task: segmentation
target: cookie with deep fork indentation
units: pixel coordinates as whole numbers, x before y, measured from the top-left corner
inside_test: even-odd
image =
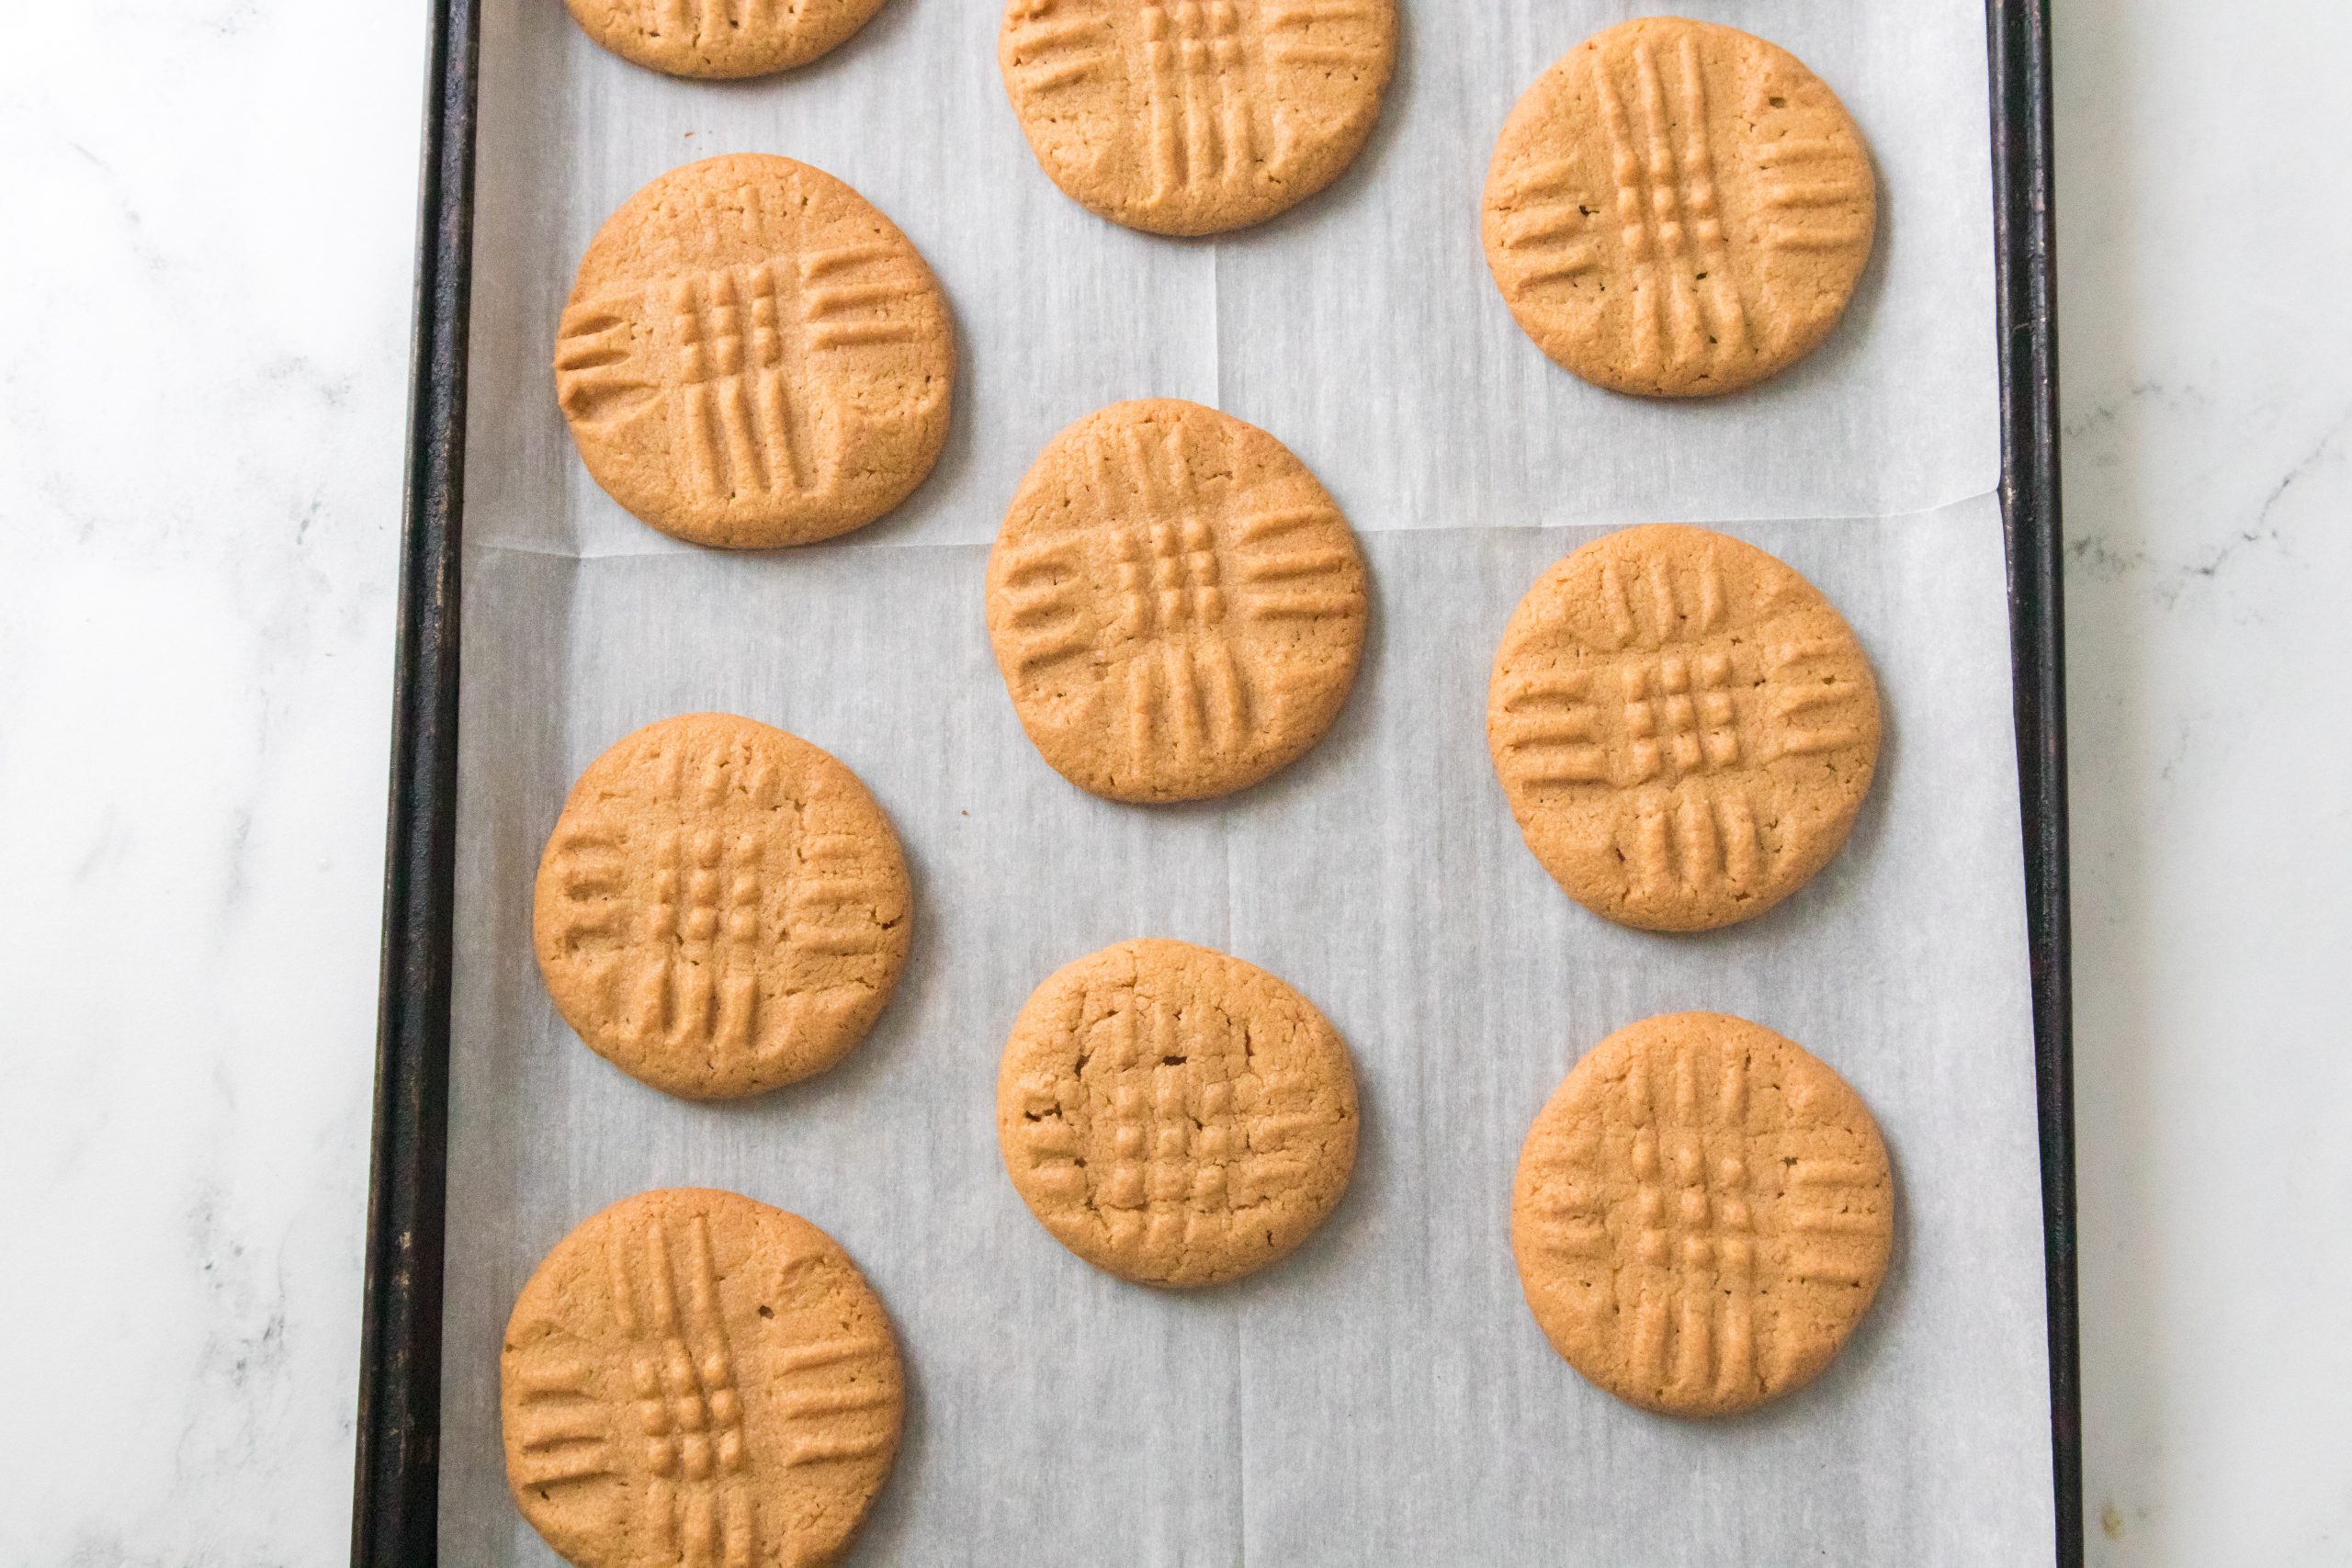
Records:
[[[590,1047],[650,1086],[692,1099],[734,1098],[763,1092],[828,1068],[864,1037],[882,1010],[907,954],[911,927],[911,892],[902,852],[887,817],[859,778],[825,751],[778,728],[731,715],[696,714],[666,719],[623,738],[580,775],[547,844],[535,887],[534,940],[541,970],[559,1011]]]
[[[1490,272],[1519,324],[1551,358],[1585,379],[1619,391],[1670,398],[1727,392],[1768,378],[1814,350],[1844,311],[1872,249],[1877,198],[1870,157],[1850,117],[1831,90],[1786,51],[1730,27],[1654,17],[1611,27],[1572,50],[1535,81],[1507,120],[1493,155],[1484,200],[1483,238]]]
[[[1125,402],[1094,412],[1060,433],[1036,460],[1015,495],[989,560],[986,615],[998,661],[1021,722],[1047,761],[1080,787],[1111,799],[1144,802],[1204,798],[1259,783],[1310,749],[1336,718],[1355,677],[1366,625],[1367,581],[1352,530],[1317,479],[1272,435],[1216,411],[1173,399]]]
[[[598,44],[635,63],[677,76],[706,79],[753,77],[792,69],[816,60],[852,37],[880,7],[884,0],[566,0],[572,17]]]
[[[1041,166],[1065,193],[1097,214],[1131,228],[1171,235],[1204,235],[1263,221],[1326,186],[1357,156],[1375,122],[1394,63],[1396,23],[1393,0],[1009,0],[1000,35],[1000,62],[1008,95]]]
[[[1494,663],[1487,717],[1491,757],[1529,849],[1568,893],[1597,913],[1623,924],[1668,931],[1713,929],[1762,914],[1807,881],[1842,846],[1872,779],[1881,733],[1879,697],[1868,660],[1849,626],[1815,588],[1771,555],[1727,536],[1689,525],[1653,525],[1619,531],[1581,547],[1544,573],[1512,615]]]
[[[840,179],[785,157],[737,153],[706,160],[667,173],[640,190],[609,218],[585,253],[560,324],[553,359],[559,401],[588,471],[618,503],[652,527],[694,543],[729,547],[776,547],[824,539],[871,523],[900,503],[932,470],[947,432],[956,361],[946,302],[928,265],[893,223]]]
[[[1734,1016],[1694,1012],[1650,1018],[1611,1034],[1578,1062],[1538,1116],[1524,1143],[1514,1186],[1511,1240],[1527,1303],[1549,1341],[1580,1373],[1609,1393],[1643,1407],[1682,1416],[1731,1415],[1795,1391],[1826,1368],[1869,1308],[1887,1265],[1893,1236],[1893,1179],[1887,1154],[1870,1110],[1836,1071],[1777,1032]]]
[[[1233,1280],[1280,1259],[1299,1246],[1336,1205],[1351,1172],[1359,1127],[1354,1077],[1345,1043],[1316,1008],[1283,981],[1234,957],[1174,941],[1147,940],[1121,943],[1064,966],[1035,989],[1017,1018],[1001,1061],[997,1100],[1000,1149],[1014,1186],[1043,1225],[1077,1256],[1125,1280],[1162,1286],[1204,1286]]]
[[[506,1328],[500,1362],[502,1419],[509,1485],[524,1516],[556,1551],[579,1568],[667,1568],[682,1563],[758,1568],[836,1562],[889,1472],[900,1438],[905,1400],[902,1366],[887,1312],[854,1264],[833,1239],[802,1218],[729,1191],[678,1188],[641,1193],[590,1217],[549,1252],[521,1292]]]

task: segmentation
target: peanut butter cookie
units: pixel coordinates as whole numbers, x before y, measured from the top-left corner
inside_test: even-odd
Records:
[[[731,547],[785,547],[830,537],[875,521],[909,496],[933,468],[947,432],[956,359],[945,301],[929,268],[899,230],[849,186],[824,172],[783,157],[736,153],[691,164],[649,183],[608,220],[584,254],[559,329],[554,358],[558,399],[587,469],[617,502],[652,527],[694,543]]]
[[[1757,916],[1786,897],[1826,863],[1843,843],[1873,777],[1881,728],[1878,692],[1865,654],[1843,618],[1811,584],[1770,555],[1729,536],[1694,526],[1655,525],[1615,532],[1570,553],[1536,581],[1510,619],[1492,669],[1487,723],[1491,757],[1529,848],[1572,897],[1618,923],[1668,931],[1713,929]]]
[[[579,1568],[669,1568],[682,1563],[745,1568],[836,1562],[889,1472],[901,1435],[905,1393],[899,1352],[885,1309],[846,1253],[805,1219],[729,1192],[682,1188],[641,1193],[590,1217],[553,1249],[519,1295],[501,1354],[502,1416],[509,1483],[520,1510],[553,1550]]]
[[[1353,160],[1371,133],[1393,68],[1396,26],[1393,0],[1009,0],[1000,36],[1000,62],[1009,96],[1041,166],[1064,192],[1097,214],[1131,228],[1174,236],[1209,234],[1263,221],[1326,186]]]
[[[1202,799],[1257,784],[1311,748],[1335,718],[1355,677],[1366,623],[1366,579],[1352,531],[1316,478],[1272,435],[1224,413],[1176,400],[1114,404],[1063,430],[1038,458],[1018,491],[989,558],[986,613],[996,656],[1021,722],[1047,761],[1078,786],[1111,799],[1141,802]]]
[[[828,753],[782,730],[733,715],[704,714],[668,718],[622,739],[582,773],[550,836],[537,874],[533,933],[540,967],[558,1010],[587,1045],[644,1083],[695,1100],[761,1093],[830,1067],[861,1040],[882,1010],[909,950],[911,897],[903,854],[887,817],[858,778]]]
[[[1651,1018],[1611,1035],[1577,1064],[1537,1118],[1523,1146],[1513,1192],[1512,1243],[1527,1302],[1548,1340],[1582,1375],[1622,1400],[1671,1415],[1713,1416],[1746,1410],[1799,1389],[1826,1367],[1870,1306],[1889,1260],[1894,1185],[1886,1151],[1870,1111],[1838,1075],[1793,1043],[1741,1018],[1701,1012]]]
[[[713,79],[759,76],[795,68],[822,56],[854,35],[879,8],[884,0],[566,0],[572,16],[586,33],[605,48],[639,65],[682,77]]]
[[[1231,1280],[1278,1260],[1300,1245],[1337,1203],[1351,1171],[1357,1139],[1356,1088],[1346,1046],[1322,1015],[1289,985],[1238,959],[1178,942],[1149,940],[1124,942],[1063,967],[1037,988],[1020,1013],[1002,1057],[997,1099],[1000,1148],[1013,1184],[1044,1226],[1080,1258],[1125,1280],[1161,1286],[1203,1286]]]
[[[1529,89],[1506,122],[1493,157],[1484,202],[1483,243],[1492,275],[1521,327],[1555,361],[1587,380],[1622,392],[1681,398],[1730,391],[1766,378],[1814,350],[1845,310],[1873,246],[1877,201],[1870,158],[1852,119],[1832,92],[1786,51],[1727,26],[1654,17],[1609,28],[1566,53]]]

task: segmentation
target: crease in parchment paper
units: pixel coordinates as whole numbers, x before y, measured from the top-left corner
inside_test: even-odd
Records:
[[[494,539],[468,541],[468,550],[530,556],[584,564],[602,561],[685,558],[730,558],[696,547],[662,541],[641,546],[586,552],[562,547]],[[1758,526],[1826,527],[1901,524],[1907,518],[1930,517],[1971,503],[1997,500],[1997,491],[1986,491],[1909,513],[1852,518],[1776,518],[1765,519],[1680,518],[1658,520],[1686,522],[1736,533]],[[985,555],[994,541],[942,540],[881,537],[868,539],[852,535],[794,550],[733,558],[778,562],[799,557],[867,550],[952,551]],[[1431,523],[1395,526],[1378,531],[1387,535],[1423,534],[1555,533],[1572,529],[1606,530],[1618,524],[1550,523],[1471,525]]]

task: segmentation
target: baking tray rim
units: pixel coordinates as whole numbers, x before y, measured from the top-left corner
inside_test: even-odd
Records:
[[[481,0],[430,0],[352,1523],[354,1568],[434,1563],[437,1551],[440,1373],[454,907],[462,503]],[[2002,479],[2044,1224],[2056,1568],[2081,1568],[2083,1547],[2049,0],[1986,0],[1996,282]]]

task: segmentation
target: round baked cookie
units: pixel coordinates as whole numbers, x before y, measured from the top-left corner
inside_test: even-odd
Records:
[[[1523,1146],[1514,1186],[1511,1240],[1527,1303],[1547,1339],[1583,1376],[1624,1401],[1669,1415],[1717,1416],[1748,1409],[1803,1387],[1828,1364],[1870,1306],[1888,1262],[1893,1225],[1893,1174],[1877,1126],[1860,1097],[1832,1069],[1781,1035],[1735,1016],[1694,1012],[1651,1018],[1613,1033],[1577,1063],[1537,1118]]]
[[[1241,960],[1176,941],[1128,941],[1067,965],[1039,986],[1020,1012],[1002,1056],[998,1090],[999,1146],[1013,1184],[1042,1224],[1077,1256],[1126,1280],[1162,1286],[1206,1286],[1237,1279],[1287,1256],[1324,1220],[1346,1187],[1353,1164],[1359,1122],[1353,1073],[1345,1043],[1314,1006],[1285,983]]]
[[[763,1568],[836,1562],[889,1472],[901,1435],[905,1389],[899,1355],[885,1308],[849,1257],[820,1228],[793,1214],[725,1190],[676,1189],[642,1192],[587,1219],[548,1255],[521,1292],[506,1329],[501,1358],[501,1408],[509,1485],[524,1516],[554,1551],[578,1568],[668,1568],[682,1563]]]
[[[1114,404],[1070,425],[1050,443],[1021,484],[989,558],[987,618],[998,661],[1021,722],[1046,761],[1079,787],[1116,801],[1161,802],[1220,795],[1258,783],[1309,750],[1335,719],[1356,676],[1367,615],[1366,577],[1351,529],[1317,479],[1272,435],[1223,413],[1178,400]]]
[[[849,186],[824,172],[784,157],[735,153],[684,165],[647,185],[608,219],[584,254],[559,332],[553,358],[559,400],[588,471],[618,503],[656,529],[696,544],[733,547],[782,547],[827,538],[873,522],[903,501],[931,470],[946,435],[956,361],[946,305],[930,269],[899,229]]]
[[[1009,0],[1000,37],[1000,63],[1012,103],[1040,164],[1064,193],[1103,218],[1135,229],[1170,235],[1200,235],[1240,228],[1267,220],[1329,185],[1354,160],[1371,132],[1393,68],[1396,28],[1394,0]]]
[[[1696,526],[1655,524],[1613,533],[1577,548],[1544,572],[1514,611],[1494,660],[1487,725],[1492,759],[1528,847],[1565,889],[1591,910],[1621,924],[1662,931],[1710,930],[1762,914],[1806,882],[1842,845],[1872,779],[1882,729],[1877,689],[1866,655],[1844,620],[1815,588],[1775,558],[1739,540]]]
[[[1622,392],[1667,397],[1703,396],[1749,386],[1792,364],[1820,344],[1847,305],[1872,248],[1876,191],[1869,155],[1852,119],[1831,90],[1786,51],[1733,28],[1671,17],[1649,17],[1606,28],[1562,56],[1524,95],[1502,128],[1483,200],[1483,244],[1493,276],[1520,325],[1553,360],[1587,380]]]
[[[884,0],[566,0],[574,19],[596,43],[637,64],[681,77],[715,79],[759,76],[795,68],[824,55],[852,36],[878,10]]]
[[[830,1067],[866,1034],[885,1005],[909,950],[912,908],[907,868],[888,819],[857,776],[828,753],[785,731],[729,714],[696,714],[662,720],[624,738],[591,764],[575,784],[545,849],[537,879],[533,933],[540,968],[557,1009],[587,1045],[646,1084],[688,1099],[728,1099],[761,1093]]]

